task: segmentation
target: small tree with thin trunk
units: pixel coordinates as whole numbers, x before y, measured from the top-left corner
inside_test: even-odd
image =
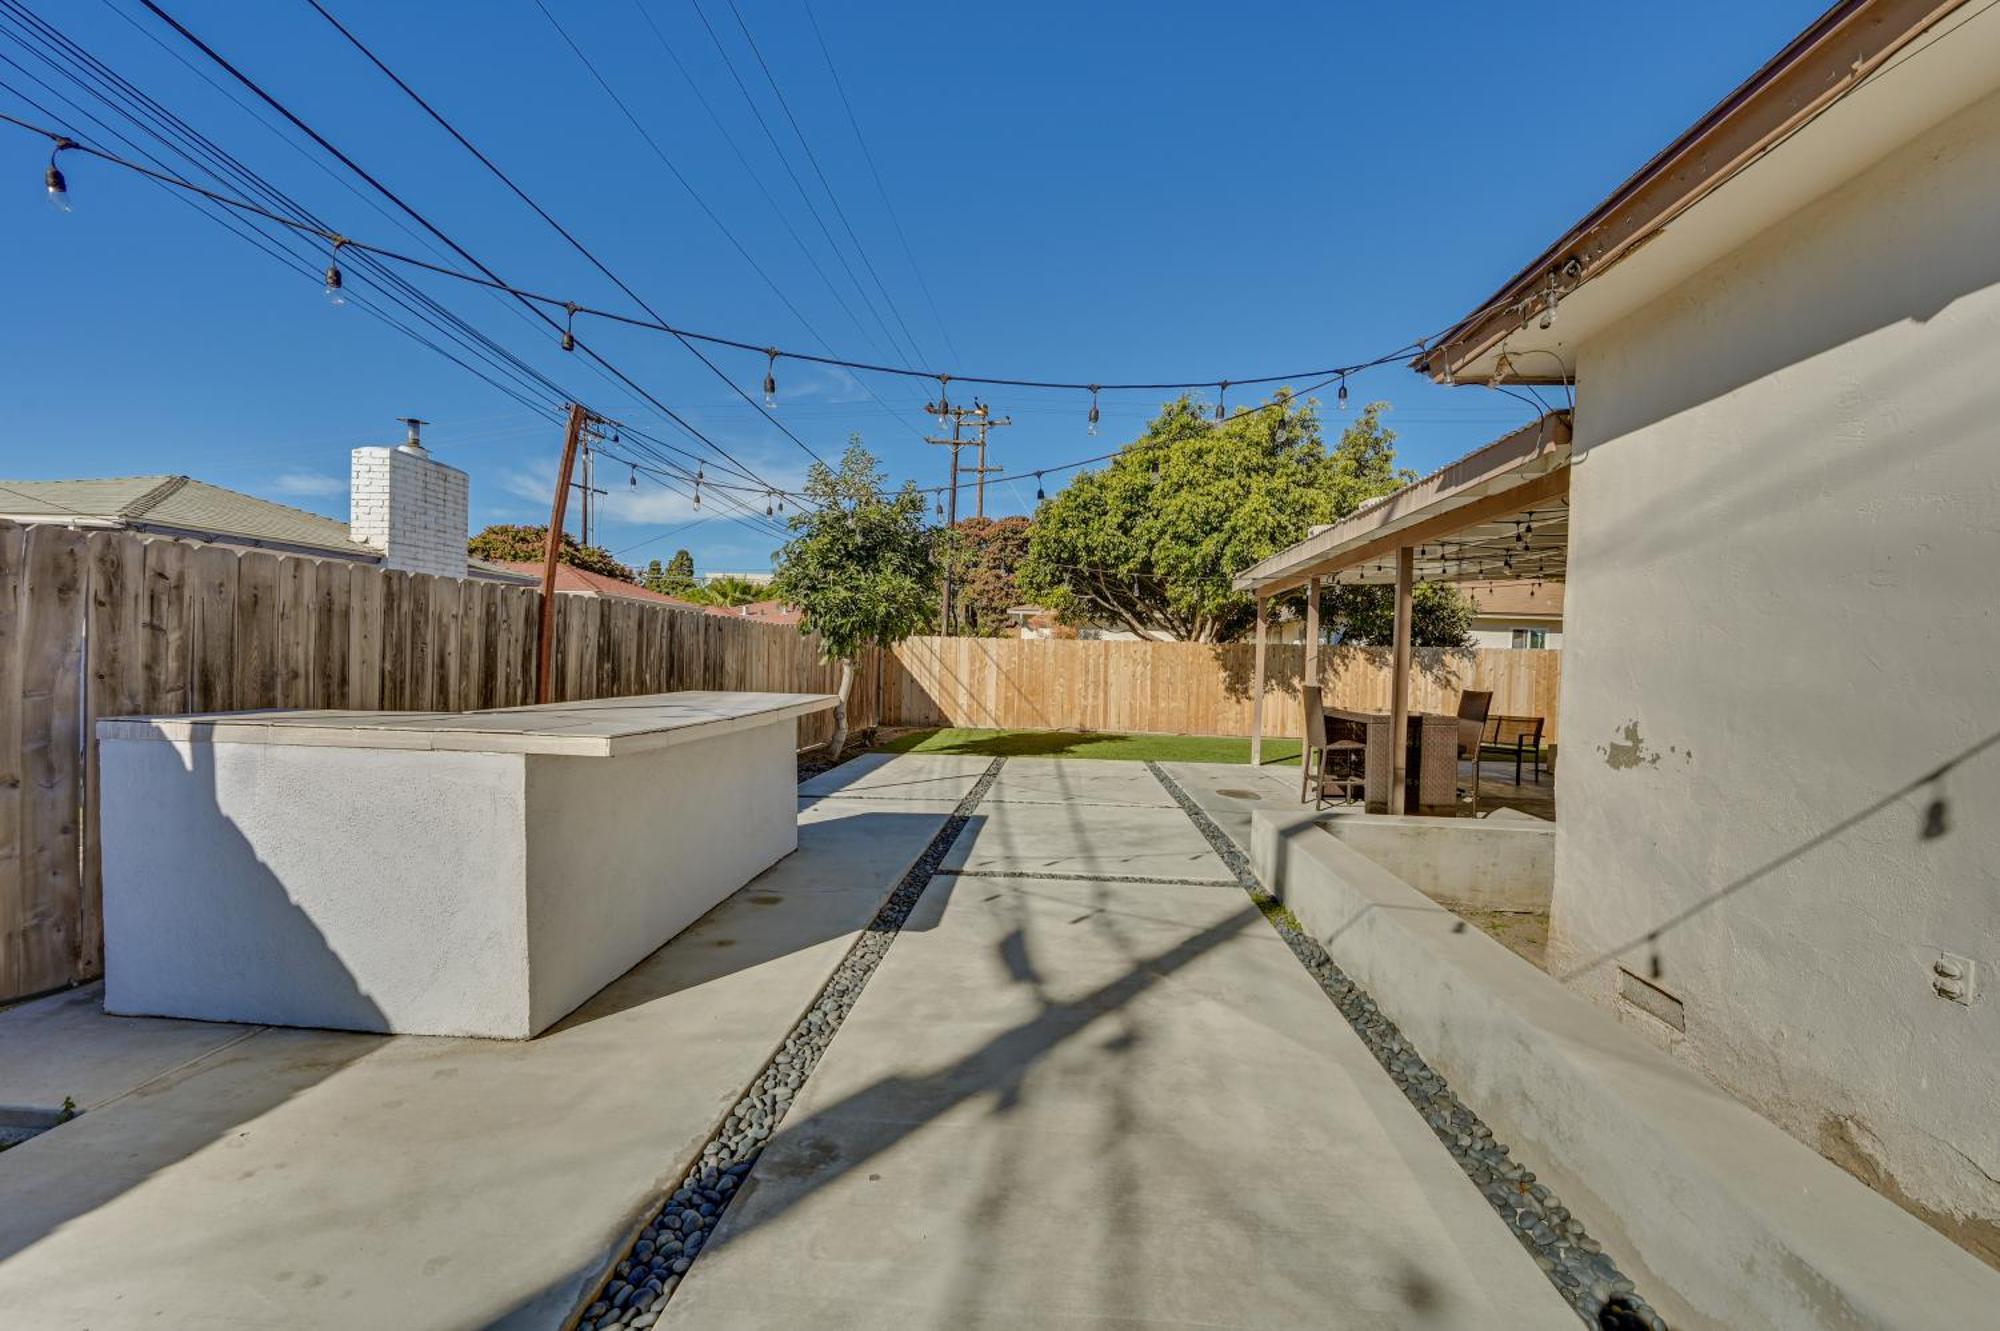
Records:
[[[934,531],[926,525],[926,498],[908,481],[898,493],[888,493],[877,462],[854,435],[837,469],[815,463],[803,488],[808,503],[787,521],[795,536],[779,551],[773,593],[801,611],[800,631],[819,635],[826,658],[841,664],[833,734],[826,747],[835,759],[845,747],[848,731],[848,707],[858,653],[867,646],[889,647],[932,625],[937,570]]]

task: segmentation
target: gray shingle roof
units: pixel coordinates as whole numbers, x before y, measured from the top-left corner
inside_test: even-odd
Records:
[[[377,552],[350,537],[346,523],[179,475],[158,475],[42,481],[0,481],[0,516],[56,520],[67,518],[149,530],[178,532],[334,553],[349,558],[375,559]]]

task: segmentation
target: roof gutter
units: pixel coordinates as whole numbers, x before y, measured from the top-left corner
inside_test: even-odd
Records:
[[[1833,6],[1499,290],[1410,363],[1413,368],[1443,382],[1519,328],[1619,262],[1676,219],[1862,83],[1898,53],[1963,4],[1966,0],[1845,0]]]

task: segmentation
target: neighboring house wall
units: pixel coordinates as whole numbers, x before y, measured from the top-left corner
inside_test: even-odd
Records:
[[[1564,744],[1551,965],[1558,975],[1660,927],[1657,984],[1686,1006],[1684,1034],[1616,998],[1618,970],[1599,965],[1577,983],[1806,1141],[1992,1261],[2000,1260],[2000,733],[2000,623],[1992,580],[2000,555],[2000,245],[1995,244],[2000,154],[2000,94],[1938,126],[1581,347],[1561,703]],[[1933,966],[1949,954],[1974,960],[1977,989],[1968,1005],[1938,995]],[[1642,943],[1621,956],[1644,979],[1653,950]]]
[[[353,449],[351,465],[350,528],[353,538],[383,552],[385,567],[453,578],[467,575],[468,481],[466,473],[435,460],[426,451],[405,446]]]
[[[1498,617],[1473,619],[1469,632],[1475,647],[1498,649],[1560,648],[1562,635],[1560,622],[1520,620]],[[1535,634],[1542,635],[1538,641]]]

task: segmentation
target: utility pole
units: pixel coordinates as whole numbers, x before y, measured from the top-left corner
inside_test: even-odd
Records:
[[[949,483],[946,490],[946,531],[956,531],[960,481],[961,475],[976,475],[976,514],[983,518],[986,474],[1004,471],[999,467],[989,467],[986,462],[988,432],[992,427],[1012,425],[1011,418],[992,418],[989,407],[976,399],[971,409],[951,404],[941,393],[937,401],[925,404],[925,412],[942,422],[949,417],[951,425],[950,438],[926,437],[924,442],[950,448]],[[948,550],[944,572],[941,600],[941,622],[948,635],[953,629],[953,559]],[[959,450],[975,445],[978,449],[978,464],[973,467],[961,466]],[[968,424],[979,432],[976,440],[965,437]]]
[[[572,482],[580,492],[580,544],[589,546],[594,508],[592,495],[606,495],[608,491],[593,486],[593,451],[590,447],[590,434],[587,428],[581,446],[581,462],[582,478],[580,482]]]
[[[536,702],[546,704],[553,700],[553,649],[556,612],[555,581],[567,502],[578,450],[588,424],[594,419],[589,411],[576,402],[570,405],[563,449],[545,543],[537,649]]]
[[[950,448],[950,464],[946,526],[947,533],[956,529],[960,466],[959,455],[965,441],[962,436],[964,409],[952,406],[941,392],[937,403],[926,403],[926,411],[940,420],[950,416],[952,433],[950,439],[925,436],[925,442]],[[947,548],[942,584],[940,616],[941,627],[946,634],[950,634],[952,621],[952,558]]]
[[[1012,425],[1011,417],[992,418],[988,407],[976,399],[973,414],[974,426],[977,430],[978,465],[971,469],[977,475],[975,516],[983,518],[987,474],[1004,472],[1004,467],[987,466],[988,431],[992,428]]]

